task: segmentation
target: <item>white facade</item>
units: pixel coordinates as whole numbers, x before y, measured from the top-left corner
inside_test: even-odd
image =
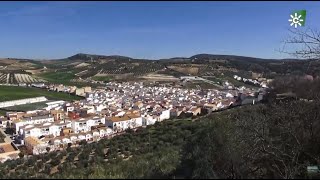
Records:
[[[106,106],[102,104],[98,104],[100,105],[96,106],[96,111],[99,112],[100,112],[108,106]]]
[[[26,118],[22,119],[21,121],[15,122],[16,133],[18,133],[21,126],[34,124],[42,124],[48,122],[54,122],[54,116],[53,118],[50,114],[49,116],[42,116]]]
[[[170,119],[170,109],[162,111],[161,115],[160,116],[160,121],[167,120],[165,119]]]
[[[55,137],[60,135],[61,129],[62,128],[56,125],[53,125],[49,127],[49,134],[55,136]]]
[[[98,117],[94,117],[91,119],[80,119],[77,121],[72,121],[72,123],[71,127],[75,133],[84,132],[90,131],[92,126],[95,126],[100,124],[100,123],[104,124],[105,118],[103,117],[104,118]]]
[[[60,136],[60,133],[63,128],[67,128],[67,127],[71,128],[71,122],[55,124],[50,122],[45,123],[40,125],[31,124],[24,126],[19,129],[19,134],[24,135],[24,137],[32,136],[35,137],[45,136],[49,135],[53,135],[54,137],[59,136]]]
[[[76,133],[82,132],[86,132],[88,131],[87,122],[88,121],[84,121],[80,119],[79,121],[72,121],[72,130]]]
[[[144,118],[145,123],[143,124],[146,125],[151,125],[156,124],[154,123],[158,120],[152,116],[148,116]]]
[[[70,111],[74,111],[74,107],[72,106],[70,106],[66,108],[67,113]]]
[[[113,130],[118,132],[123,131],[129,128],[133,129],[134,128],[140,127],[144,124],[143,123],[142,117],[137,117],[139,118],[134,118],[126,120],[123,120],[115,122],[111,120],[107,119],[106,120],[106,126],[112,128]]]
[[[26,137],[31,136],[35,137],[39,137],[41,133],[41,129],[39,128],[34,127],[30,127],[25,129],[20,129],[20,134],[22,134]],[[32,126],[34,125],[30,125],[28,126]]]

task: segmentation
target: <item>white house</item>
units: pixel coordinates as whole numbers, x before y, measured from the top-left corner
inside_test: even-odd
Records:
[[[170,119],[170,109],[162,111],[162,113],[160,115],[160,121],[167,120],[165,119]]]
[[[26,137],[30,136],[37,137],[51,135],[55,136],[53,137],[60,136],[60,133],[63,128],[71,127],[71,122],[65,122],[67,123],[62,122],[58,123],[60,122],[51,123],[53,122],[45,122],[47,123],[39,124],[27,124],[19,128],[19,134],[23,135]]]
[[[16,133],[18,133],[21,126],[27,125],[30,124],[42,124],[48,122],[54,122],[54,117],[53,117],[50,115],[46,116],[38,116],[26,118],[24,118],[20,120],[14,120],[13,123],[16,130]]]
[[[104,124],[105,122],[105,118],[103,117],[92,117],[90,118],[82,118],[78,120],[73,120],[71,126],[71,127],[75,133],[84,132],[90,131],[92,126],[95,126],[100,124],[100,123]]]
[[[123,131],[129,128],[133,129],[134,128],[142,126],[142,117],[132,114],[131,115],[127,115],[115,117],[107,117],[106,120],[106,126],[112,128],[114,132],[115,131],[118,132]]]
[[[98,112],[100,112],[108,106],[101,104],[99,104],[99,105],[95,107],[95,110]]]
[[[33,126],[34,125],[28,125],[24,128],[21,128],[19,131],[22,136],[23,134],[25,138],[26,137],[31,136],[39,138],[37,137],[41,136],[41,129]]]
[[[71,141],[70,138],[66,137],[63,137],[61,140],[63,144],[67,144],[72,142]]]
[[[61,127],[58,126],[54,124],[50,126],[49,127],[49,134],[55,136],[53,137],[59,136],[61,131]]]
[[[85,119],[81,118],[83,119],[77,120],[72,121],[72,129],[75,133],[84,132],[88,131],[87,122],[89,120]]]
[[[75,134],[71,135],[70,134],[70,139],[72,143],[75,143],[78,139],[77,135]]]
[[[79,141],[83,140],[87,140],[86,139],[85,133],[79,133],[78,135],[78,139]]]
[[[74,106],[67,106],[66,105],[65,110],[67,113],[71,111],[74,111],[75,107],[74,109]]]
[[[66,101],[55,101],[46,103],[47,105],[48,106],[44,109],[49,110],[50,110],[58,107],[63,105],[65,102]]]
[[[144,118],[143,116],[143,126],[151,125],[155,124],[155,123],[157,120],[157,118],[153,116],[147,115],[146,114]]]

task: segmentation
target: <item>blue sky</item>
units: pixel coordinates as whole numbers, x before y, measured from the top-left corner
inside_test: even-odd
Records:
[[[35,58],[39,59],[62,58],[78,53],[87,53],[109,55],[122,55],[137,58],[149,58],[153,59],[175,57],[188,57],[200,53],[241,55],[265,58],[284,58],[288,56],[275,51],[283,46],[281,42],[287,37],[290,26],[288,21],[290,13],[295,10],[307,9],[306,27],[319,28],[320,24],[320,2],[277,2],[272,2],[0,2],[0,57]]]

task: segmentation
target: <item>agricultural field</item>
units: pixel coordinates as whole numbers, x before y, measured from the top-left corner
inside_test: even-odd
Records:
[[[30,74],[13,73],[0,73],[0,84],[10,84],[27,83],[31,83],[46,82],[46,81],[39,78],[35,78],[29,75]]]
[[[48,72],[40,74],[37,75],[37,76],[46,80],[50,82],[57,83],[66,84],[64,85],[69,85],[71,80],[75,78],[76,78],[75,73],[71,71],[63,71],[65,72],[57,71],[58,72],[52,71],[54,72]]]
[[[0,116],[5,116],[7,111],[0,109]]]
[[[31,76],[28,74],[14,74],[14,77],[18,83],[33,83],[46,82],[46,81],[39,78],[35,78]]]
[[[28,111],[40,109],[47,107],[47,102],[51,102],[49,101],[44,101],[46,102],[41,102],[28,104],[13,106],[2,108],[2,110],[9,111]]]
[[[109,81],[113,78],[110,76],[95,76],[91,78],[94,80],[99,81]]]
[[[33,88],[14,86],[0,86],[0,102],[5,101],[21,99],[28,98],[36,97],[40,96],[44,96],[46,97],[50,100],[64,100],[69,101],[74,100],[78,100],[82,99],[81,97],[70,95],[66,93],[60,92],[55,92],[49,91],[42,89]]]
[[[4,84],[8,84],[9,82],[10,74],[8,74],[0,73],[0,83]]]
[[[156,63],[146,63],[142,64],[136,63],[129,63],[125,64],[113,63],[115,64],[108,63],[108,66],[103,66],[103,70],[102,68],[99,72],[99,74],[104,74],[106,75],[111,74],[109,75],[116,74],[124,74],[133,73],[134,76],[138,76],[158,71],[164,68],[164,65]]]

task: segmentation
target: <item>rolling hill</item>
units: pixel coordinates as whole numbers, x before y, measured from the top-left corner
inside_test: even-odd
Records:
[[[117,80],[126,79],[130,79],[135,80],[152,73],[166,74],[170,75],[175,74],[176,78],[182,75],[213,76],[224,74],[231,76],[237,74],[250,77],[252,73],[257,73],[267,78],[272,78],[279,75],[296,74],[305,74],[320,75],[320,62],[316,60],[282,59],[266,59],[251,57],[228,55],[199,54],[189,57],[176,57],[156,60],[140,59],[125,56],[115,55],[110,56],[102,55],[80,53],[66,58],[50,60],[42,60],[18,59],[12,58],[0,59],[0,73],[15,73],[15,71],[24,72],[32,72],[33,76],[44,78],[51,73],[57,74],[73,73],[72,80],[81,81],[85,79],[106,79],[96,77],[106,77]]]

